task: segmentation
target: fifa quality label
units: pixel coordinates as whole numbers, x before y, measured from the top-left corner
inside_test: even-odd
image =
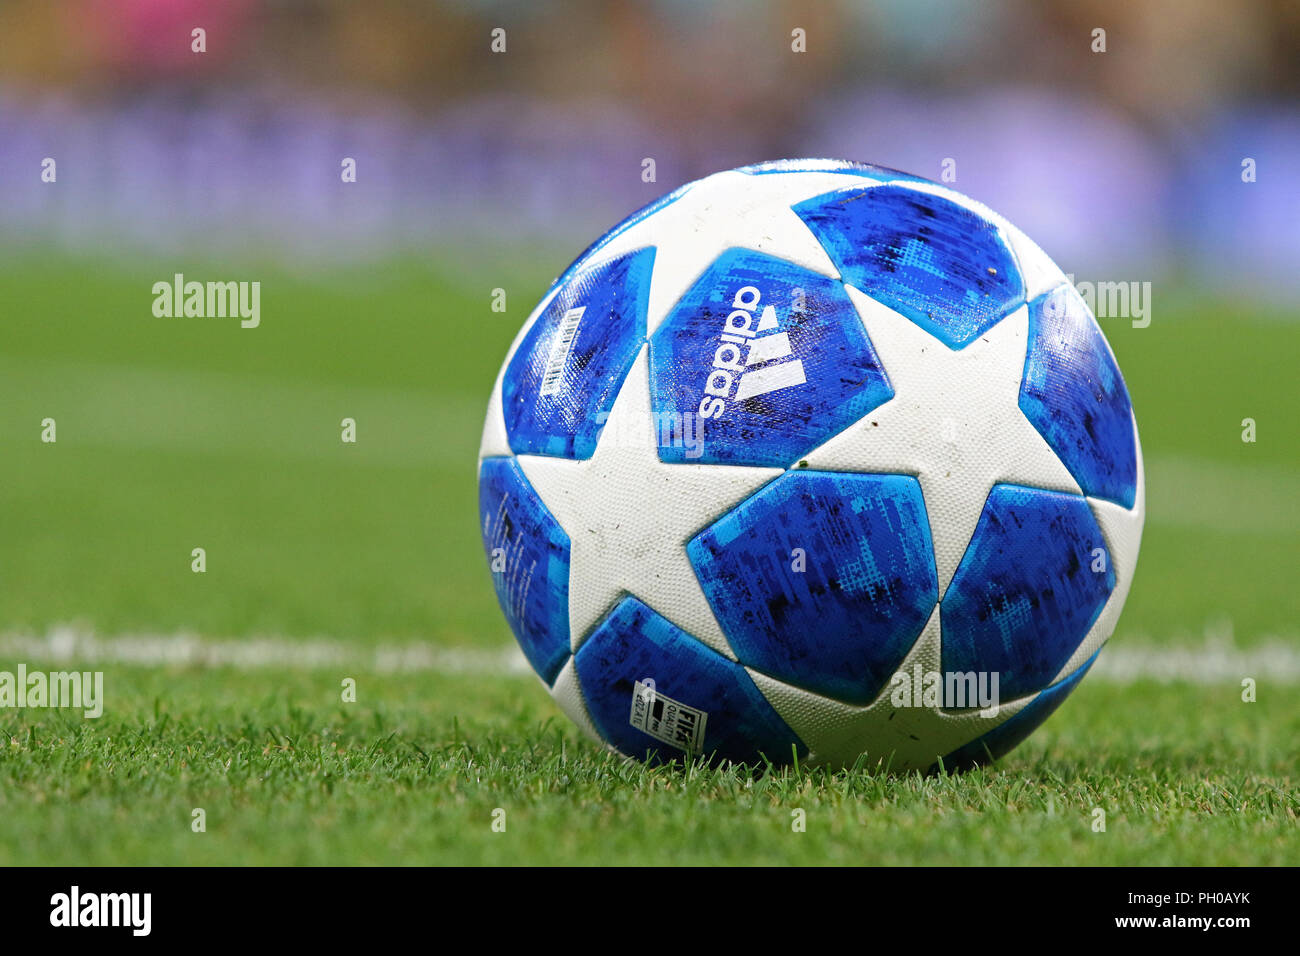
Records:
[[[707,718],[707,712],[689,706],[657,692],[652,681],[637,681],[634,686],[630,719],[631,725],[656,739],[688,752],[702,752]]]

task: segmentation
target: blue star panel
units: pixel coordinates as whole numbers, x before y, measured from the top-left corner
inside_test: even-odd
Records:
[[[655,250],[649,247],[573,275],[528,332],[511,361],[502,383],[503,412],[511,449],[518,454],[528,453],[578,459],[590,458],[610,409],[646,336],[646,311]]]
[[[651,340],[651,399],[659,424],[659,452],[661,460],[785,467],[892,397],[893,391],[842,284],[781,259],[744,249],[731,249],[718,258],[673,309]]]
[[[803,745],[759,691],[741,665],[727,659],[684,632],[635,598],[627,597],[601,623],[575,655],[577,672],[592,720],[604,738],[625,754],[640,757],[652,752],[661,759],[680,757],[689,748],[659,739],[633,725],[637,682],[653,680],[657,703],[662,707],[670,701],[704,712],[703,718],[690,714],[690,726],[674,725],[684,735],[704,724],[698,755],[755,764],[764,756],[775,763],[788,763],[795,753],[807,753]]]
[[[974,534],[941,604],[942,672],[998,672],[1000,699],[1012,700],[1041,690],[1057,675],[1084,638],[1115,587],[1115,576],[1103,537],[1084,498],[1076,495],[1000,483],[991,490]]]
[[[499,603],[527,659],[548,685],[553,684],[569,653],[568,597],[569,593],[570,538],[549,513],[513,458],[494,457],[482,460],[479,476],[480,528]]]
[[[848,187],[802,202],[793,208],[819,239],[846,282],[907,317],[952,348],[965,347],[1023,303],[1025,290],[1016,261],[994,223],[947,199],[900,185]]]
[[[808,172],[854,175],[880,182],[894,181],[929,182],[923,178],[886,167],[868,164],[829,159],[801,159],[799,160],[775,160],[741,167],[736,171],[752,175],[765,175]]]
[[[868,704],[894,673],[918,637],[937,601],[937,580],[927,517],[919,483],[911,476],[794,471],[775,480],[689,542],[688,552],[706,595],[737,657],[744,663],[785,682],[849,703]]]
[[[1136,497],[1136,444],[1131,405],[1126,386],[1103,335],[1078,292],[1064,284],[1029,303],[1030,339],[1019,399],[1020,408],[1061,459],[1085,493],[1132,508]]]
[[[1044,690],[1012,717],[992,730],[943,757],[943,767],[949,771],[988,763],[1008,753],[1022,742],[1053,713],[1074,689],[1096,659],[1098,651],[1068,677]]]
[[[615,238],[634,226],[656,214],[672,204],[696,184],[688,183],[642,207],[611,228],[592,243],[553,281],[548,291],[567,282],[575,272],[584,268],[591,259],[595,255]]]

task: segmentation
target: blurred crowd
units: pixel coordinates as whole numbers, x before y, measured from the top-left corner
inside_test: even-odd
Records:
[[[891,165],[952,184],[1009,215],[1069,269],[1125,279],[1180,269],[1204,282],[1297,288],[1300,233],[1300,4],[1290,0],[1062,0],[771,0],[534,3],[529,0],[0,0],[0,242],[44,238],[71,246],[141,248],[263,249],[309,260],[509,240],[554,243],[570,255],[610,222],[683,182],[722,168],[783,156],[834,156]],[[57,184],[42,183],[38,174],[47,156],[58,162]],[[341,183],[342,158],[356,159],[357,182]],[[203,28],[203,53],[193,51],[195,27]]]

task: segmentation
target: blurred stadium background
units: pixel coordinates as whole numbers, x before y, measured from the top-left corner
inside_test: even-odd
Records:
[[[410,0],[0,0],[0,649],[0,669],[46,664],[106,670],[105,716],[96,722],[31,710],[0,713],[0,862],[70,862],[748,861],[756,832],[737,783],[723,780],[706,820],[585,752],[515,654],[480,555],[474,465],[486,396],[511,339],[549,282],[599,233],[637,207],[700,175],[776,157],[823,156],[878,163],[936,179],[953,159],[956,188],[1004,213],[1080,281],[1152,282],[1151,326],[1101,317],[1133,396],[1147,463],[1148,520],[1134,589],[1111,646],[1063,711],[1011,757],[1012,772],[970,785],[910,781],[859,807],[830,791],[797,799],[855,825],[765,846],[770,860],[863,862],[1294,862],[1300,538],[1300,392],[1300,3],[1197,0],[878,0],[874,2]],[[151,285],[180,271],[192,279],[261,281],[261,324],[154,317]],[[507,845],[480,825],[505,794],[547,826]],[[1103,842],[1070,828],[1101,800],[1132,819],[1125,838]],[[187,827],[191,807],[206,806],[224,835],[196,846]],[[339,704],[339,677],[366,672],[357,706]],[[1239,703],[1242,676],[1261,680],[1259,706]],[[340,443],[342,418],[356,418],[358,443]],[[192,548],[206,548],[207,573],[191,573]],[[193,27],[206,29],[206,54],[190,52]],[[342,158],[356,159],[357,182],[340,182]],[[807,53],[791,52],[792,29],[806,30]],[[1246,417],[1258,420],[1258,442],[1240,439]],[[57,444],[40,441],[45,419],[57,420]],[[44,158],[57,160],[57,183],[41,181]],[[489,48],[496,27],[507,31],[504,55]]]
[[[1242,534],[1295,534],[1296,400],[1291,386],[1300,278],[1300,5],[1280,0],[1231,5],[1191,0],[809,2],[578,2],[546,7],[510,0],[323,2],[251,0],[0,0],[0,278],[6,307],[0,346],[7,396],[0,429],[13,463],[4,494],[0,628],[38,634],[73,620],[97,632],[191,629],[203,635],[308,634],[498,642],[506,636],[477,556],[473,464],[484,399],[509,341],[551,278],[609,224],[682,183],[717,170],[779,156],[827,156],[873,162],[940,179],[948,162],[956,187],[1009,216],[1079,281],[1151,282],[1151,328],[1099,314],[1133,390],[1153,487],[1143,568],[1121,630],[1199,632],[1211,617],[1289,631],[1300,609],[1283,575]],[[193,278],[261,280],[264,321],[254,332],[215,320],[155,319],[149,288],[179,271]],[[187,554],[204,544],[220,576],[190,574]],[[32,441],[47,415],[59,423],[57,447]],[[1262,418],[1260,442],[1242,444],[1240,419]],[[359,443],[339,444],[342,417],[358,419]],[[356,159],[357,182],[341,182],[342,158]],[[41,181],[44,158],[57,160],[57,182]],[[206,53],[191,52],[194,27],[206,30]],[[791,52],[793,29],[806,30],[806,53]],[[493,29],[505,29],[506,52],[491,51]],[[505,313],[490,308],[496,288],[507,290]]]
[[[956,159],[957,187],[1003,212],[1076,273],[1149,278],[1176,270],[1202,282],[1295,294],[1298,287],[1300,174],[1300,6],[1290,0],[1225,5],[1207,0],[1092,0],[1057,5],[1023,0],[879,0],[875,2],[581,2],[542,6],[520,0],[309,2],[246,0],[6,0],[0,6],[0,231],[8,242],[46,239],[69,249],[241,251],[311,263],[464,248],[466,243],[535,241],[562,258],[630,210],[683,181],[767,157],[826,156],[862,159],[938,179],[944,158]],[[49,190],[31,172],[45,155],[59,158],[59,188]],[[357,188],[339,188],[339,160],[358,159]],[[1255,158],[1264,188],[1243,188],[1239,165]],[[192,26],[208,30],[207,54],[189,52]],[[789,52],[794,26],[808,31],[807,54]],[[508,30],[505,55],[488,50],[493,27]],[[640,180],[644,157],[656,159],[657,183]],[[1091,30],[1107,30],[1107,52],[1093,53]]]

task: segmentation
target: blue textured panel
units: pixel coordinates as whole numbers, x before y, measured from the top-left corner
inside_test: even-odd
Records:
[[[739,661],[783,681],[848,703],[865,704],[874,699],[912,647],[937,602],[937,579],[926,512],[919,483],[911,476],[795,471],[778,478],[693,539],[687,549],[705,593]]]
[[[547,291],[567,282],[577,271],[585,267],[592,257],[619,235],[673,203],[694,186],[693,182],[684,185],[642,207],[615,225],[588,246],[551,284]]]
[[[1133,508],[1136,495],[1136,446],[1130,401],[1126,386],[1100,330],[1075,288],[1064,284],[1029,303],[1030,337],[1019,401],[1021,409],[1061,459],[1085,493]]]
[[[676,305],[651,339],[651,397],[660,422],[693,422],[696,428],[677,430],[703,438],[701,443],[684,442],[672,427],[661,427],[659,455],[663,461],[693,461],[785,467],[893,396],[893,391],[842,284],[788,262],[750,250],[732,249],[721,255]]]
[[[963,348],[1023,303],[1025,290],[1015,258],[992,222],[949,200],[902,185],[852,186],[810,199],[793,207],[821,242],[846,282],[904,315],[953,348]]]
[[[1089,631],[1114,587],[1115,577],[1108,551],[1103,556],[1104,571],[1094,571],[1093,549],[1105,549],[1104,538],[1082,496],[1000,483],[991,490],[974,534],[942,602],[942,672],[998,672],[1000,699],[1015,699],[1043,689],[1056,676]]]
[[[774,763],[789,763],[795,747],[802,756],[807,750],[774,710],[739,664],[732,662],[695,639],[634,598],[627,597],[599,625],[575,655],[577,671],[589,712],[602,737],[626,754],[641,757],[651,751],[668,760],[681,755],[681,751],[633,726],[630,719],[636,682],[651,679],[658,694],[707,713],[702,754],[755,764],[764,755]]]
[[[600,430],[617,394],[645,338],[647,302],[655,249],[649,247],[573,276],[530,329],[509,364],[502,383],[503,410],[511,449],[516,452],[584,459],[592,456]]]
[[[1019,745],[1056,710],[1077,685],[1096,659],[1098,651],[1070,675],[1042,692],[1012,717],[988,732],[944,757],[943,765],[946,770],[962,769],[987,763],[998,759]]]
[[[830,159],[784,159],[764,162],[741,167],[736,171],[752,175],[764,175],[809,172],[847,174],[875,180],[880,182],[899,181],[929,182],[926,179],[887,167],[849,161]]]
[[[491,574],[500,605],[526,657],[548,685],[553,683],[569,654],[569,588],[570,542],[568,536],[549,513],[513,458],[486,458],[481,464],[479,478],[480,525],[489,566],[497,565]]]

